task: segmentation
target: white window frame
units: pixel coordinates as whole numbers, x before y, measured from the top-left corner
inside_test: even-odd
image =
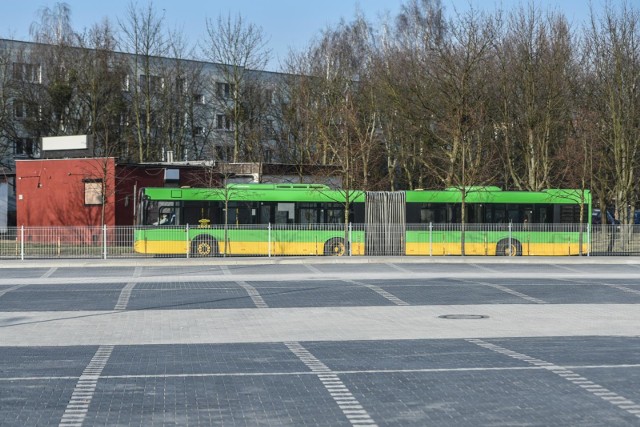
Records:
[[[102,205],[104,202],[104,181],[101,179],[83,179],[84,189],[84,204],[88,206],[97,205]]]

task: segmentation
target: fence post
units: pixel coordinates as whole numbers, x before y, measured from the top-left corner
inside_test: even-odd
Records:
[[[433,224],[431,221],[429,224],[429,256],[432,256],[433,254]]]
[[[268,257],[271,257],[271,224],[269,221],[268,226]]]
[[[509,256],[512,256],[511,251],[513,250],[512,245],[512,226],[513,224],[510,220],[508,228],[508,233],[509,251]]]
[[[588,224],[586,228],[587,228],[587,256],[590,256],[591,251],[592,247],[591,236],[591,224]]]
[[[352,256],[352,223],[349,223],[348,228],[348,250],[349,256]]]
[[[103,259],[107,260],[107,227],[105,223],[103,226]]]
[[[20,248],[21,261],[22,260],[24,260],[24,225],[22,225],[21,228]]]
[[[189,229],[189,224],[187,223],[185,227],[186,239],[186,258],[188,259],[190,255],[190,248]]]

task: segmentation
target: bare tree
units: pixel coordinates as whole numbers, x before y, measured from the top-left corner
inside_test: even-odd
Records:
[[[162,158],[170,159],[168,152],[172,153],[172,158],[186,160],[190,143],[194,149],[192,155],[202,151],[202,147],[198,145],[199,139],[204,133],[205,125],[194,117],[194,109],[204,103],[202,91],[197,89],[202,83],[202,65],[190,60],[193,55],[193,50],[186,41],[182,32],[176,30],[170,32],[166,43],[171,57],[171,61],[163,61],[158,64],[158,73],[162,82],[162,86],[158,91],[155,101],[158,107],[158,120],[159,134],[156,142],[161,146]]]
[[[122,85],[126,77],[127,67],[123,57],[115,53],[116,47],[116,40],[114,30],[107,18],[95,25],[80,37],[80,47],[76,60],[78,96],[78,116],[81,120],[80,133],[85,133],[91,136],[95,156],[114,156],[126,160],[129,156],[124,140],[125,119],[127,110],[122,90]]]
[[[549,13],[545,16],[531,4],[527,10],[522,8],[510,15],[506,33],[496,50],[500,65],[499,69],[501,102],[500,134],[503,142],[505,167],[510,181],[516,188],[536,191],[550,187],[555,154],[568,139],[571,127],[572,93],[571,88],[572,72],[575,61],[575,50],[567,21],[561,14]]]
[[[46,7],[41,7],[38,12],[39,20],[32,23],[29,31],[30,35],[34,42],[44,44],[59,46],[65,45],[69,46],[74,44],[76,36],[71,24],[71,8],[66,2],[56,2],[52,8]]]
[[[14,93],[12,73],[12,67],[14,55],[14,50],[11,45],[7,44],[4,48],[0,49],[0,167],[9,169],[13,169],[11,159],[14,149],[13,145],[18,137],[17,132],[13,106]]]
[[[127,12],[127,17],[122,21],[118,21],[121,32],[120,45],[125,51],[133,56],[131,61],[128,79],[125,83],[125,88],[130,94],[131,121],[130,125],[131,137],[135,140],[138,161],[158,160],[160,156],[160,148],[155,143],[159,125],[157,97],[164,84],[159,72],[159,68],[162,61],[161,57],[167,53],[167,44],[164,23],[164,16],[159,15],[151,3],[140,9],[134,4],[130,2]]]
[[[23,104],[23,126],[35,137],[78,133],[77,113],[75,99],[77,95],[77,71],[73,60],[78,37],[71,27],[71,11],[67,3],[57,3],[52,9],[45,7],[38,11],[39,20],[31,24],[30,33],[35,43],[21,56],[20,63],[13,66],[21,69],[15,74],[21,74],[19,80],[19,93],[16,97],[16,101]]]
[[[617,215],[625,224],[633,221],[633,209],[637,196],[636,173],[640,142],[640,93],[638,89],[640,85],[640,12],[625,2],[617,11],[608,6],[599,20],[593,12],[586,42],[590,68],[593,72],[594,80],[592,107],[597,112],[600,135],[612,159],[614,184],[613,189]]]
[[[203,44],[202,49],[204,57],[216,66],[216,70],[221,80],[216,82],[212,92],[218,101],[218,109],[224,113],[220,116],[225,123],[218,123],[219,128],[231,128],[233,135],[233,161],[238,162],[243,149],[242,130],[248,115],[243,112],[242,104],[246,97],[251,70],[263,70],[268,62],[270,53],[266,46],[267,42],[261,28],[254,25],[245,23],[240,15],[233,18],[229,15],[225,18],[221,15],[215,20],[207,19],[206,24],[208,38]]]

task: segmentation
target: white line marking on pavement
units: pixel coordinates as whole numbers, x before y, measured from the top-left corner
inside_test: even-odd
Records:
[[[396,305],[401,306],[409,306],[410,304],[392,294],[377,286],[356,281],[352,280],[342,280],[345,282],[354,284],[360,286],[365,287],[375,292]]]
[[[28,286],[27,284],[22,284],[18,285],[12,286],[2,290],[0,290],[0,297],[1,297],[7,293],[14,290],[19,289],[23,287]]]
[[[625,292],[630,293],[637,295],[640,295],[640,290],[634,289],[621,285],[605,283],[603,283],[603,285],[617,289]]]
[[[114,308],[116,310],[124,310],[126,309],[130,299],[131,293],[137,282],[133,281],[128,283],[127,283],[120,293],[118,300]],[[142,268],[138,266],[134,269],[133,278],[139,278],[142,272]]]
[[[481,270],[493,273],[498,273],[498,271],[494,269],[480,265],[476,264],[469,264],[472,266]]]
[[[268,306],[264,300],[260,295],[256,288],[243,281],[235,281],[240,286],[246,291],[257,308],[268,308]]]
[[[551,266],[568,271],[572,272],[573,273],[578,273],[582,274],[583,272],[578,270],[564,265],[558,264],[550,264]]]
[[[633,401],[607,389],[577,374],[566,367],[556,365],[546,361],[525,355],[491,343],[478,339],[467,339],[466,341],[495,352],[501,354],[514,358],[525,361],[535,366],[541,367],[551,372],[584,389],[592,394],[633,415],[640,418],[640,411],[640,406]]]
[[[47,278],[51,276],[58,268],[59,267],[51,267],[51,268],[39,278],[43,279],[41,278]]]
[[[383,369],[361,370],[333,370],[333,374],[386,374],[409,373],[439,373],[460,372],[525,371],[547,370],[541,366],[512,366],[510,367],[478,367],[456,368],[429,368],[407,369]],[[317,375],[313,372],[305,371],[285,371],[283,372],[224,372],[188,374],[141,374],[119,375],[101,375],[100,379],[128,379],[163,378],[197,378],[220,377],[286,376]],[[38,377],[12,377],[0,378],[0,382],[44,381],[79,379],[77,376],[40,376]],[[640,368],[640,364],[622,364],[620,365],[569,365],[563,367],[566,369],[613,369]],[[576,374],[565,374],[565,376],[575,376],[574,384],[594,384]]]
[[[507,287],[500,285],[491,283],[476,281],[462,281],[469,283],[475,283],[493,288],[499,290],[526,300],[538,304],[548,304],[548,302],[525,294],[511,289]]]
[[[136,282],[129,282],[122,290],[120,294],[117,302],[114,308],[116,310],[125,310],[129,302],[130,297],[132,291],[136,284]]]
[[[409,270],[392,263],[384,263],[384,265],[386,265],[398,271],[405,273],[412,274],[413,272]]]
[[[345,416],[352,425],[362,425],[375,426],[377,425],[367,412],[349,390],[336,373],[331,371],[327,366],[314,356],[298,342],[285,342],[284,344],[317,376],[331,396],[340,408]]]
[[[322,272],[320,270],[313,266],[308,264],[304,264],[305,267],[312,272],[316,274],[322,274]]]
[[[114,346],[100,346],[78,380],[61,420],[59,426],[82,426],[95,391],[99,377],[113,351]]]
[[[640,274],[619,273],[612,271],[599,273],[569,274],[542,272],[531,272],[524,269],[517,272],[501,272],[493,273],[478,271],[456,273],[445,268],[431,272],[416,272],[409,274],[405,274],[395,271],[387,271],[383,272],[372,270],[353,272],[317,271],[326,279],[380,280],[408,278],[415,280],[454,279],[475,281],[479,280],[510,279],[520,279],[528,274],[535,275],[536,279],[563,280],[611,280],[615,279],[636,281],[640,278]],[[93,282],[100,283],[126,283],[132,280],[126,277],[97,277],[88,272],[86,277],[56,277],[47,279],[47,284],[85,284]],[[226,273],[222,275],[208,274],[189,276],[189,282],[222,282],[230,280],[224,276],[232,274],[224,265],[221,270]],[[40,278],[0,278],[0,285],[11,286],[43,283]],[[273,275],[257,274],[233,274],[236,280],[253,281],[273,281]],[[278,281],[297,281],[310,279],[310,275],[298,271],[294,273],[284,272],[278,275]],[[175,275],[140,277],[137,281],[141,283],[166,283],[175,281]]]

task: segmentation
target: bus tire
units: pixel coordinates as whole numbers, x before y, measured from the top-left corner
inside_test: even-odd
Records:
[[[197,257],[207,257],[216,256],[218,252],[218,247],[216,239],[210,236],[206,235],[200,235],[193,239],[191,245],[191,252],[192,256]]]
[[[496,256],[522,256],[522,246],[520,242],[515,239],[511,239],[511,245],[509,245],[509,239],[503,239],[497,243],[496,250]]]
[[[343,256],[348,254],[348,246],[345,242],[343,238],[332,238],[325,242],[324,249],[324,256]]]

